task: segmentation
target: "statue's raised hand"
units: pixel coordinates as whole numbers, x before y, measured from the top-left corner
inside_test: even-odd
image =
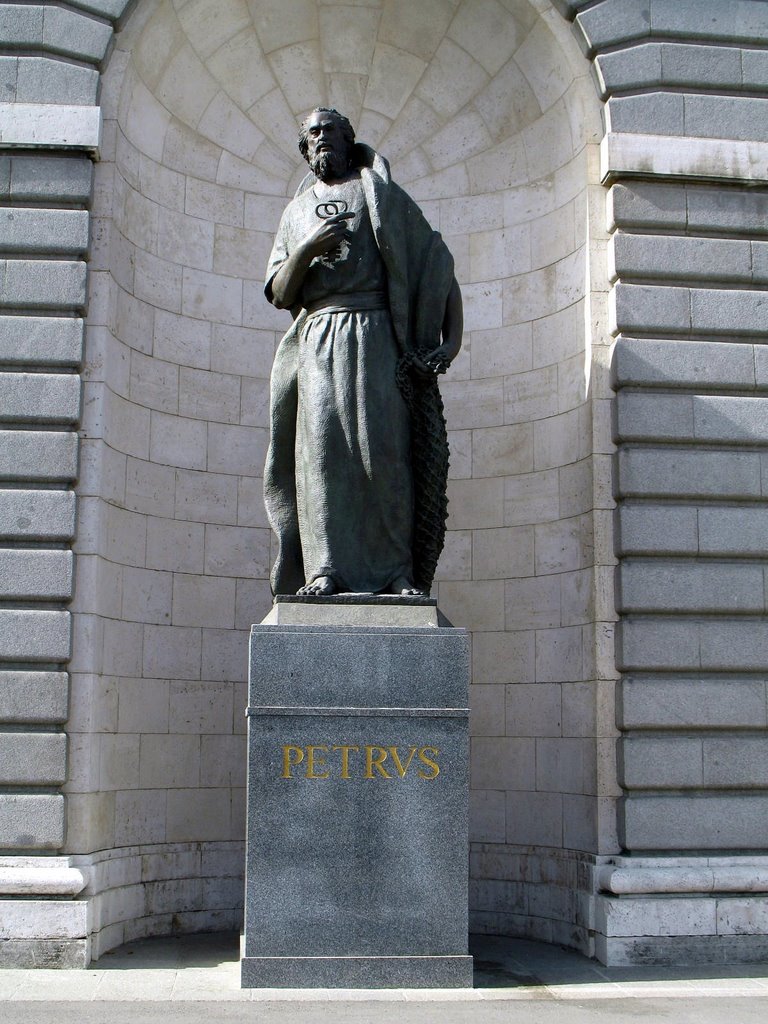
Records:
[[[311,258],[322,255],[332,250],[340,245],[342,241],[351,239],[353,234],[348,230],[346,222],[356,215],[352,212],[345,212],[336,214],[321,221],[316,228],[307,235],[301,245],[302,250]]]

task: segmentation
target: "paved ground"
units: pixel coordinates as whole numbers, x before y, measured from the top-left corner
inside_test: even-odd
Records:
[[[234,935],[207,935],[170,939],[152,939],[126,946],[102,958],[89,971],[0,971],[0,1023],[5,1024],[285,1024],[606,1024],[636,1024],[640,1020],[681,1024],[765,1024],[768,1020],[768,964],[698,968],[606,968],[573,952],[522,940],[479,937],[474,942],[475,988],[459,991],[241,990],[239,984],[238,937]]]

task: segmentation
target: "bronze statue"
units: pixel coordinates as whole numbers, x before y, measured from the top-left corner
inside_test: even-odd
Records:
[[[276,307],[290,309],[295,321],[278,346],[271,380],[271,434],[265,474],[265,499],[269,517],[280,543],[272,578],[273,592],[318,595],[353,592],[411,595],[428,593],[445,536],[448,450],[437,375],[445,371],[460,349],[463,324],[462,302],[449,250],[410,197],[390,179],[388,163],[370,148],[356,142],[350,121],[333,109],[316,108],[302,124],[298,146],[311,168],[282,217],[267,270],[265,294]]]

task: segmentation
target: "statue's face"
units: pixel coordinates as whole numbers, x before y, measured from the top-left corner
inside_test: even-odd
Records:
[[[342,177],[348,169],[348,143],[344,135],[340,121],[332,114],[325,112],[313,112],[307,126],[307,158],[313,172],[323,181]]]

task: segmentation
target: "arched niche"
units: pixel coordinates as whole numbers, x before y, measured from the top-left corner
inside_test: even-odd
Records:
[[[601,133],[599,102],[568,26],[547,0],[389,0],[351,5],[292,0],[140,0],[115,43],[102,83],[104,139],[94,198],[78,551],[71,761],[68,807],[70,853],[97,859],[94,892],[103,909],[96,952],[140,934],[238,924],[243,826],[245,672],[248,626],[267,612],[271,540],[261,501],[271,359],[288,319],[262,299],[264,266],[281,211],[306,169],[295,146],[296,122],[317,103],[334,105],[351,116],[359,137],[389,157],[394,178],[418,200],[455,255],[466,311],[465,346],[442,387],[452,445],[449,534],[435,592],[446,615],[473,630],[473,811],[475,927],[553,937],[552,925],[520,925],[505,896],[517,876],[494,877],[488,857],[545,847],[554,860],[592,855],[611,841],[598,773],[599,707],[606,708],[597,653],[605,556],[595,550],[595,522],[603,506],[609,440],[601,392],[604,336],[600,201],[595,152]],[[108,895],[122,869],[127,910],[115,913]],[[572,921],[569,909],[539,915],[527,906],[527,921]]]

